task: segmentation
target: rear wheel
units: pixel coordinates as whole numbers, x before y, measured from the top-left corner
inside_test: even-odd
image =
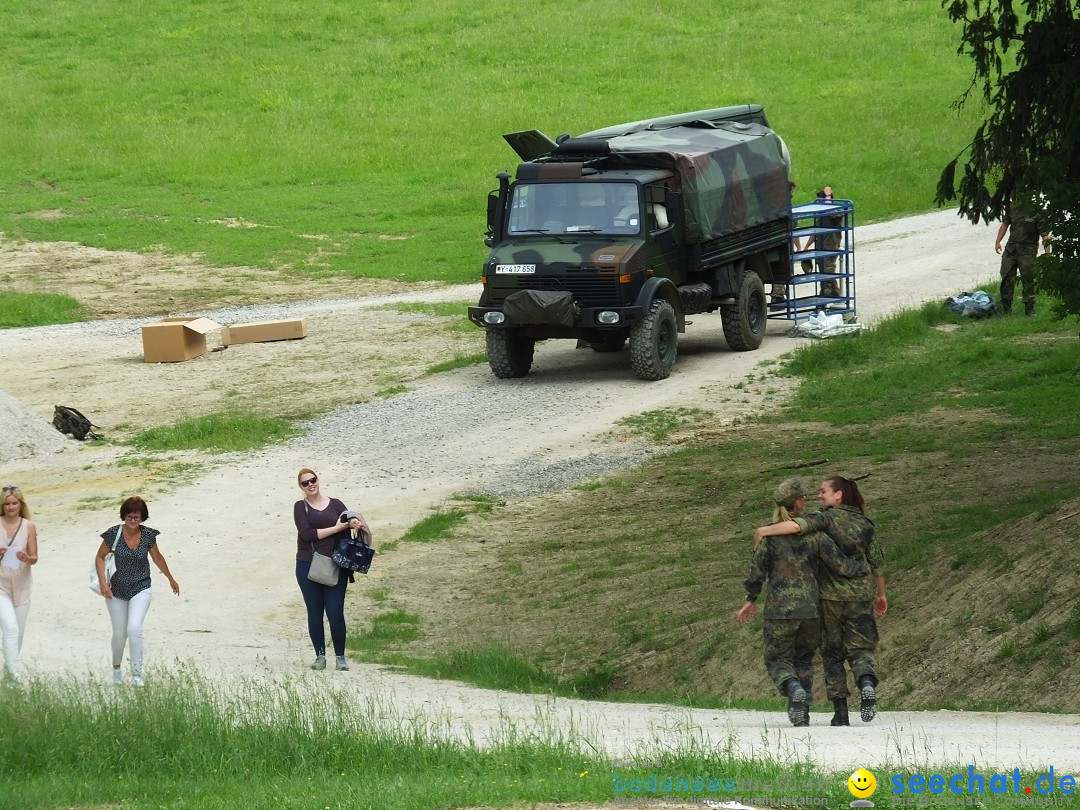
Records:
[[[631,366],[636,375],[641,379],[653,381],[668,378],[677,354],[677,323],[675,313],[671,304],[664,300],[654,300],[646,316],[632,327],[630,337]]]
[[[729,347],[737,352],[757,349],[761,344],[766,328],[768,312],[763,282],[756,272],[743,268],[737,278],[737,291],[735,304],[720,308],[724,334]]]
[[[495,376],[502,379],[523,377],[527,375],[531,367],[534,351],[534,341],[523,334],[521,329],[487,329],[486,334],[486,347],[490,368]]]

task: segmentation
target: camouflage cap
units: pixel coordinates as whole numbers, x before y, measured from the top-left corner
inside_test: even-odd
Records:
[[[802,485],[800,480],[796,478],[791,478],[782,482],[774,491],[773,496],[775,503],[790,508],[800,498],[805,496]]]

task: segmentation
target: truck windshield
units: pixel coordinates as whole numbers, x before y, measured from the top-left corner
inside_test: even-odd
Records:
[[[570,234],[574,233],[637,234],[641,229],[641,209],[639,188],[635,183],[617,182],[570,182],[566,183],[517,183],[513,189],[507,234]]]

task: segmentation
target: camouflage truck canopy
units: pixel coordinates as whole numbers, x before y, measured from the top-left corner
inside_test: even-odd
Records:
[[[671,170],[679,177],[684,206],[687,243],[700,242],[719,238],[761,224],[790,217],[791,196],[781,140],[771,129],[757,124],[733,123],[693,123],[656,130],[643,130],[606,139],[611,153],[604,166],[613,168],[650,167]]]

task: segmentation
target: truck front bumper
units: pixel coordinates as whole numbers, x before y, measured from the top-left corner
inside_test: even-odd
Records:
[[[513,317],[508,317],[501,306],[474,306],[468,308],[468,318],[476,325],[483,328],[525,328],[528,332],[551,331],[546,337],[578,337],[583,330],[617,331],[626,329],[644,316],[644,307],[632,305],[628,306],[600,306],[579,308],[572,326],[555,315],[549,319],[534,316],[526,324]]]

